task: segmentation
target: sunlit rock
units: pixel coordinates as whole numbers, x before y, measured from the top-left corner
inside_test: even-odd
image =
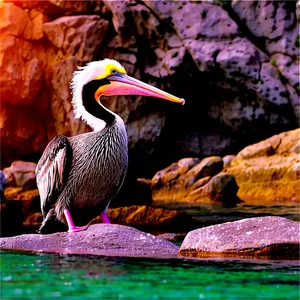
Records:
[[[240,201],[236,195],[239,188],[233,175],[226,174],[222,173],[214,176],[209,180],[207,176],[207,181],[199,187],[197,186],[193,186],[194,190],[190,193],[183,200],[187,202],[200,203],[210,203],[214,201],[223,203],[226,205],[233,205]]]
[[[223,162],[222,158],[215,156],[205,158],[200,161],[196,158],[186,158],[172,164],[166,168],[157,172],[151,181],[151,188],[153,201],[173,202],[200,203],[211,203],[217,201],[224,203],[231,204],[238,202],[239,200],[236,196],[238,188],[235,179],[232,175],[224,174],[219,174],[223,169]]]
[[[107,210],[107,214],[111,222],[112,223],[130,226],[144,230],[160,230],[166,232],[170,231],[175,232],[182,232],[190,230],[196,226],[196,221],[191,217],[182,211],[148,206],[137,206],[136,205],[132,206],[115,208],[110,208]],[[100,216],[90,221],[90,225],[103,222],[102,221]]]
[[[223,171],[228,174],[232,174],[235,178],[239,187],[238,196],[244,201],[259,200],[262,202],[291,201],[300,201],[300,177],[298,165],[300,161],[299,155],[294,151],[299,143],[300,130],[297,129],[293,131],[285,132],[245,148],[237,154],[236,158],[230,166]]]
[[[269,216],[271,217],[260,217],[252,218],[210,226],[189,232],[182,244],[180,248],[180,255],[198,257],[232,257],[274,259],[299,259],[299,248],[300,244],[299,231],[300,227],[298,222],[292,221],[285,218]]]

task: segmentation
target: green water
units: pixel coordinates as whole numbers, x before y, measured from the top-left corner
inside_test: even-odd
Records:
[[[65,299],[281,299],[299,299],[299,277],[300,271],[299,262],[293,261],[264,261],[220,260],[157,259],[115,258],[68,255],[34,254],[27,254],[15,252],[1,251],[1,299],[54,299],[58,298]]]
[[[157,202],[154,204],[158,207],[177,209],[185,212],[194,218],[197,222],[197,226],[198,228],[211,225],[227,222],[235,221],[247,218],[266,216],[278,216],[287,218],[296,221],[300,221],[300,203],[293,202],[281,204],[269,204],[259,205],[256,203],[251,203],[243,202],[231,207],[227,207],[221,204],[194,204],[180,203],[176,202],[172,203]]]

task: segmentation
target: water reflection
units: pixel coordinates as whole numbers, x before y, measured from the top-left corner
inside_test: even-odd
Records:
[[[260,205],[262,204],[243,202],[238,204],[234,207],[226,207],[221,204],[188,204],[179,202],[169,203],[162,202],[160,203],[155,203],[155,206],[160,207],[172,209],[176,209],[183,210],[194,218],[198,222],[197,227],[201,227],[232,221],[240,220],[246,218],[256,217],[263,216],[279,216],[287,218],[296,221],[300,221],[300,203],[290,202],[292,203],[285,203],[281,205],[277,204],[270,204]]]

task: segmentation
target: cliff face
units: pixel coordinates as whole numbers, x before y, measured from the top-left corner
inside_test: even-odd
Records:
[[[156,170],[181,157],[193,156],[223,155],[237,152],[245,146],[285,130],[296,128],[299,115],[299,24],[296,19],[300,9],[294,1],[193,1],[189,2],[177,1],[20,1],[0,2],[1,30],[0,52],[1,74],[0,78],[1,90],[1,150],[2,168],[17,159],[29,159],[37,161],[49,140],[58,134],[73,135],[91,130],[82,121],[74,119],[71,103],[69,83],[76,66],[107,57],[116,59],[125,67],[129,74],[186,99],[186,105],[181,107],[155,99],[130,96],[106,98],[105,104],[120,115],[126,123],[129,138],[131,169],[140,176],[149,176]]]

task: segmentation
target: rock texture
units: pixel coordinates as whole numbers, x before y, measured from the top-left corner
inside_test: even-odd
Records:
[[[74,135],[91,130],[79,120],[74,120],[70,99],[69,82],[75,69],[89,61],[106,57],[114,58],[120,61],[131,75],[185,98],[187,105],[183,108],[153,100],[146,100],[142,97],[114,97],[107,101],[107,105],[123,117],[126,123],[129,137],[131,174],[135,177],[150,177],[157,170],[183,157],[223,156],[229,153],[236,153],[244,147],[274,134],[297,127],[299,115],[299,80],[298,76],[299,52],[299,36],[296,17],[299,8],[294,1],[189,1],[66,1],[41,1],[11,0],[0,3],[1,29],[0,52],[1,74],[1,156],[2,168],[9,166],[12,161],[19,159],[37,161],[46,145],[57,134]]]
[[[189,233],[184,240],[180,248],[180,254],[186,256],[202,257],[213,256],[249,257],[273,259],[299,259],[300,239],[300,226],[299,222],[292,221],[281,217],[260,217],[256,218],[251,218],[238,221],[215,225],[195,230]]]
[[[151,186],[153,201],[158,202],[164,202],[209,203],[217,201],[230,205],[237,203],[241,200],[252,203],[267,203],[300,202],[300,159],[299,155],[300,151],[300,128],[273,136],[256,144],[251,145],[246,147],[236,155],[228,155],[222,158],[218,157],[208,157],[201,160],[197,158],[184,158],[162,170],[158,171],[151,180]]]
[[[152,179],[151,182],[152,197],[154,202],[181,202],[204,203],[210,203],[218,201],[228,204],[233,204],[239,201],[236,195],[238,190],[238,186],[233,175],[227,174],[219,174],[223,169],[223,161],[221,157],[214,156],[202,159],[201,161],[197,158],[185,158],[156,173]]]
[[[300,128],[292,131],[282,133],[271,137],[258,143],[247,147],[240,151],[229,167],[224,169],[223,172],[234,176],[239,187],[238,196],[245,201],[258,200],[266,202],[287,201],[300,201],[300,159],[299,154],[300,144]]]
[[[30,162],[18,161],[14,161],[11,165],[10,167],[6,168],[3,169],[3,173],[5,177],[7,187],[8,186],[21,187],[25,187],[29,188],[36,187],[35,170],[37,165],[34,163]]]
[[[108,209],[107,214],[111,223],[121,224],[138,228],[142,230],[151,231],[160,231],[167,232],[171,230],[173,232],[186,232],[196,227],[196,221],[185,213],[177,210],[166,209],[148,206],[132,206],[128,207],[124,207]],[[94,219],[88,224],[94,224],[102,222],[100,217],[98,217]]]
[[[0,239],[0,248],[4,249],[27,250],[37,252],[47,252],[64,253],[97,255],[130,257],[173,257],[177,256],[179,247],[169,242],[127,226],[107,224],[99,224],[90,226],[86,231],[71,233],[56,233],[48,235],[30,234],[7,238]]]

